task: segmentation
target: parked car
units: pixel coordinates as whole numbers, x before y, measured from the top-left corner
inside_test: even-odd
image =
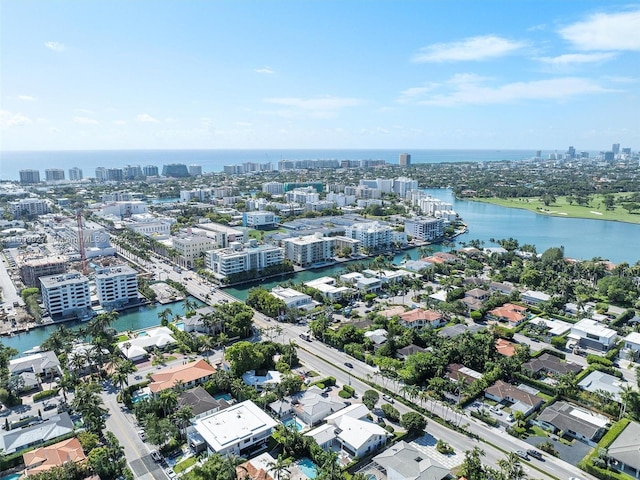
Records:
[[[383,400],[384,400],[392,404],[394,403],[394,399],[390,396],[386,394],[383,394],[382,396]]]
[[[143,442],[146,441],[146,434],[144,430],[139,430],[137,433],[140,438]]]
[[[490,411],[496,415],[501,416],[502,414],[502,410],[495,406],[490,408]]]
[[[52,410],[57,408],[57,404],[53,403],[49,403],[44,406],[43,410],[46,411]]]
[[[527,452],[520,450],[518,450],[514,453],[525,460],[529,460],[529,456],[528,456]]]
[[[177,476],[173,469],[171,468],[167,468],[165,471],[165,472],[170,479],[173,479],[177,477]]]
[[[152,452],[151,450],[151,455],[154,461],[159,462],[163,461],[162,460],[162,457],[157,450],[153,450]]]
[[[531,449],[529,449],[525,452],[529,455],[539,460],[542,460],[543,457],[542,453],[537,450]]]

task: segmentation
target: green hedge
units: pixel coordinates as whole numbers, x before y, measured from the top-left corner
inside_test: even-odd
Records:
[[[355,393],[355,389],[352,387],[348,385],[344,385],[342,388],[343,390],[347,392],[351,395],[352,395]]]
[[[353,397],[352,396],[352,394],[348,392],[343,389],[338,392],[338,394],[340,397],[345,399]]]
[[[59,391],[59,389],[52,389],[50,390],[45,390],[41,392],[39,392],[33,395],[33,401],[35,402],[49,398],[57,395]]]
[[[548,395],[555,395],[556,391],[554,387],[550,385],[539,380],[534,379],[518,372],[511,373],[514,378],[524,383],[535,387],[535,388]]]
[[[557,357],[561,359],[566,359],[566,354],[555,350],[549,349],[543,349],[536,352],[531,355],[531,358],[536,358],[546,353]]]
[[[498,421],[493,418],[494,417],[483,416],[481,415],[477,412],[473,410],[470,411],[472,417],[476,418],[484,422],[493,427],[495,427],[498,425]]]
[[[315,385],[319,386],[318,384],[322,383],[325,386],[333,386],[337,383],[335,377],[330,376],[317,381],[312,383],[311,385]]]
[[[629,424],[631,420],[626,418],[623,418],[612,426],[599,442],[597,446],[591,451],[592,452],[577,464],[579,468],[603,480],[627,480],[631,478],[629,475],[611,470],[601,468],[593,465],[592,460],[597,456],[600,449],[607,449]]]

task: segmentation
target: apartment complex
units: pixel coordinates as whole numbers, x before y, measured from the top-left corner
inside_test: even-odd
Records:
[[[14,218],[18,218],[24,215],[42,215],[50,212],[49,205],[46,200],[35,198],[26,198],[19,200],[9,202],[9,209]]]
[[[70,273],[72,274],[53,275],[40,278],[42,297],[45,307],[51,317],[68,317],[72,316],[81,317],[87,314],[91,307],[91,303],[89,285],[89,279],[85,276],[78,273]]]
[[[285,258],[289,259],[295,264],[302,266],[308,266],[317,263],[325,262],[333,257],[333,253],[335,241],[332,237],[324,237],[320,234],[309,235],[285,239],[283,241],[285,252]]]
[[[444,236],[444,222],[442,218],[420,217],[405,220],[405,233],[409,236],[428,242],[440,239]]]
[[[39,170],[29,169],[19,170],[20,182],[23,185],[36,184],[40,182],[40,174]]]
[[[138,299],[138,282],[136,270],[126,265],[119,265],[110,267],[102,268],[96,270],[95,279],[99,301],[102,306],[107,309],[114,309],[119,308],[129,303],[135,303]]]
[[[284,256],[284,249],[280,247],[267,245],[257,245],[256,241],[252,240],[246,246],[239,242],[232,242],[229,248],[207,251],[205,259],[207,268],[211,269],[218,278],[224,278],[230,275],[254,270],[261,271],[270,266],[283,264]]]

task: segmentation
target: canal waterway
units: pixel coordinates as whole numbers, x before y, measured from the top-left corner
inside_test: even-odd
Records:
[[[516,238],[521,244],[533,244],[540,253],[551,247],[564,247],[566,256],[580,259],[605,258],[617,263],[625,261],[632,264],[640,260],[640,225],[617,222],[542,216],[526,210],[509,208],[478,202],[455,199],[449,189],[428,189],[427,193],[444,201],[452,203],[455,209],[469,227],[469,232],[458,237],[458,241],[482,240],[486,246],[492,246],[490,239]],[[175,314],[185,313],[181,302],[168,305],[153,305],[122,313],[113,326],[119,331],[136,330],[154,326],[159,323],[158,314],[167,307]],[[292,278],[297,283],[307,281],[324,276],[331,276],[345,272],[346,264],[341,263],[330,267],[302,272],[291,276],[280,277],[238,287],[225,288],[226,292],[242,301],[246,300],[249,290],[258,285],[269,289]],[[22,352],[41,344],[58,325],[39,328],[10,337],[1,337],[1,343]],[[412,249],[400,253],[394,257],[393,262],[399,264],[408,254],[413,260],[419,257],[419,249]],[[81,323],[66,323],[69,328],[77,328]],[[432,245],[434,251],[444,250],[440,245]]]

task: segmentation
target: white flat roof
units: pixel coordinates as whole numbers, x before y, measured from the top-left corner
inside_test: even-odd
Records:
[[[594,320],[588,319],[584,319],[579,322],[575,324],[574,329],[575,328],[589,334],[596,335],[601,338],[610,338],[618,334],[616,331],[606,327],[599,323]]]
[[[217,452],[222,452],[245,440],[269,431],[277,425],[276,421],[251,401],[249,400],[197,420],[194,427],[211,448]],[[245,446],[251,446],[250,442]]]

